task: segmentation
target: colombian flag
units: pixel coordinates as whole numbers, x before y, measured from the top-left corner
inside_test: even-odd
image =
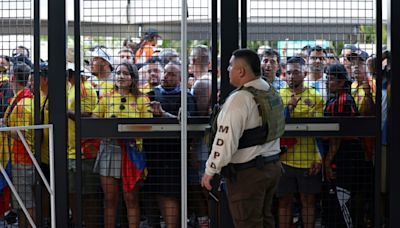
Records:
[[[8,143],[8,138],[5,132],[0,132],[0,150],[1,148],[0,156],[0,160],[1,164],[4,168],[5,169],[8,176],[11,177],[11,166],[12,168],[11,162]],[[10,209],[10,205],[11,193],[5,178],[0,172],[0,218],[7,211]]]
[[[145,156],[141,143],[136,142],[142,140],[120,140],[120,144],[122,152],[122,174],[123,188],[124,192],[129,192],[133,190],[136,184],[141,178],[146,176],[147,174]]]

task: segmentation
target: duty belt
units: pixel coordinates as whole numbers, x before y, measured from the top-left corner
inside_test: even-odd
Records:
[[[260,155],[249,161],[244,163],[232,164],[237,172],[238,171],[239,171],[255,167],[259,167],[260,168],[265,165],[269,163],[279,161],[279,154],[275,154],[277,155],[267,156],[269,157],[262,156]]]
[[[232,181],[236,181],[237,172],[247,169],[257,167],[255,168],[261,169],[267,164],[279,161],[279,154],[275,155],[274,155],[266,157],[260,155],[253,159],[247,162],[243,163],[236,164],[230,163],[226,166],[221,169],[221,174],[225,177],[232,180]]]

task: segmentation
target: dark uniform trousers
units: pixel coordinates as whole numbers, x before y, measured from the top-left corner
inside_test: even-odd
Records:
[[[273,196],[275,194],[282,172],[281,163],[278,161],[274,162],[268,163],[261,168],[254,167],[244,170],[238,171],[235,179],[227,179],[227,188],[229,204],[234,223],[236,228],[275,228],[274,218],[271,212],[271,208]]]

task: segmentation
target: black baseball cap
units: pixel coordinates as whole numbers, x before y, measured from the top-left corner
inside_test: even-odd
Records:
[[[157,30],[153,28],[149,28],[145,33],[144,35],[144,39],[146,40],[150,40],[154,38],[155,37],[161,38],[162,37],[158,34],[158,30]]]
[[[337,79],[346,80],[346,82],[352,82],[348,74],[344,65],[342,64],[331,64],[327,66],[326,66],[324,70],[324,73],[328,75],[334,75]]]

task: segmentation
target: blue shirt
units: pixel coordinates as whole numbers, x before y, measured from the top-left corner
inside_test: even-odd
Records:
[[[283,80],[282,81],[279,77],[275,76],[275,77],[271,84],[272,84],[273,87],[278,91],[283,88],[287,87],[287,83]]]

